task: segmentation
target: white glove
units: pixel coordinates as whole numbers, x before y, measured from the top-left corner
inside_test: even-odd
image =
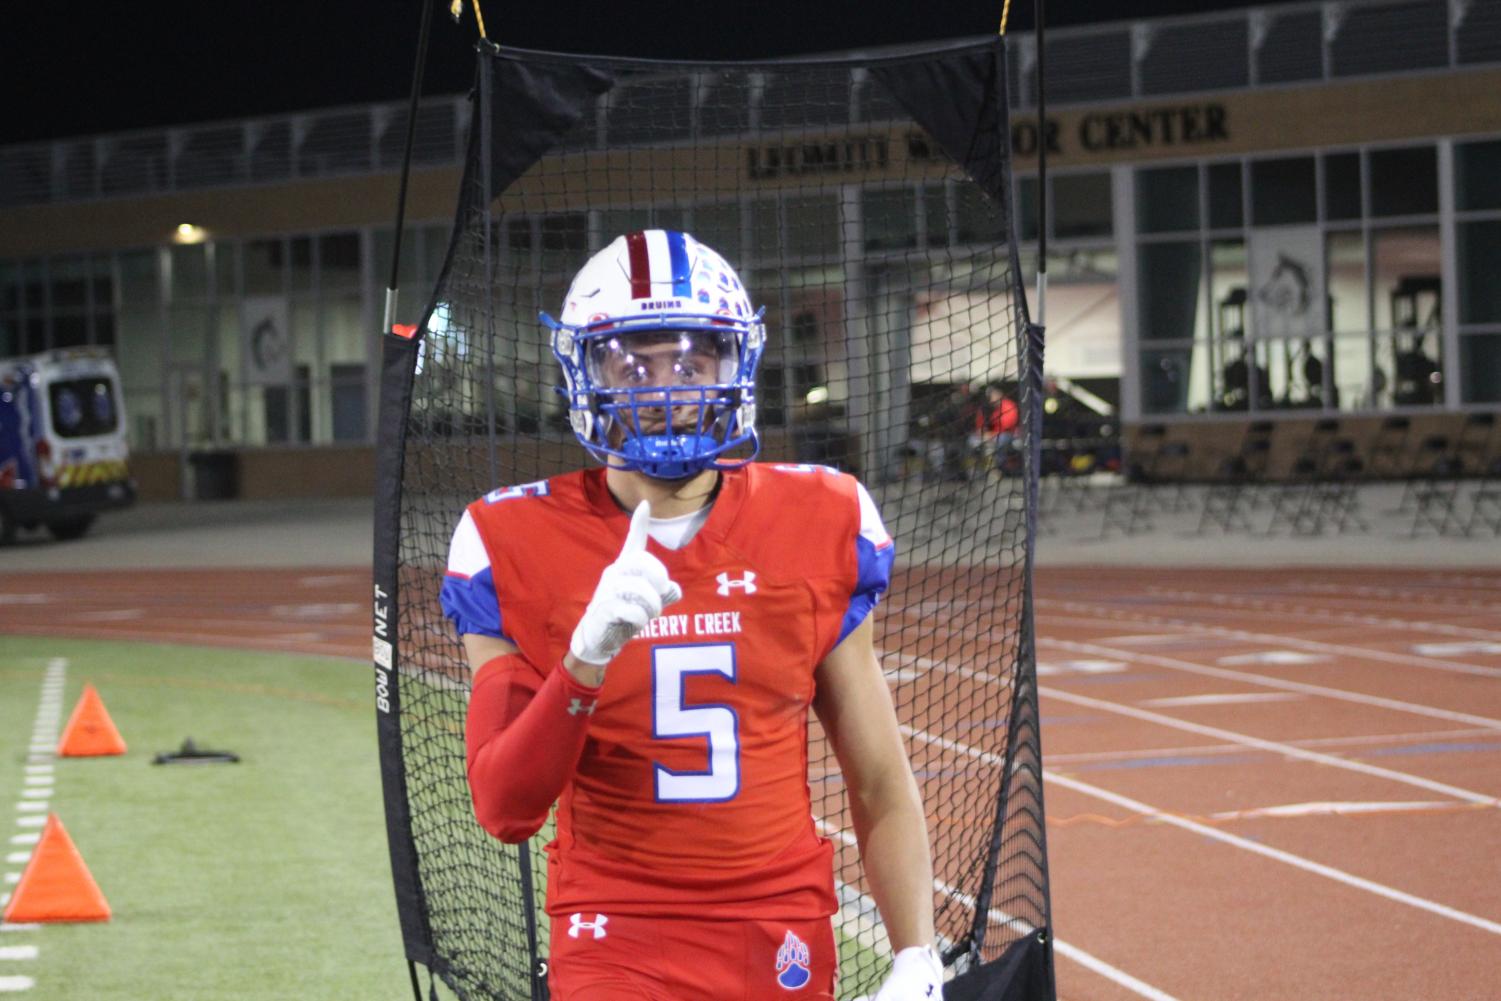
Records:
[[[632,638],[666,607],[682,597],[681,587],[670,579],[664,564],[645,550],[651,513],[649,502],[643,500],[633,513],[625,542],[617,559],[603,571],[595,592],[571,638],[570,651],[577,660],[601,667],[608,664]]]
[[[891,972],[879,991],[873,1001],[942,1001],[943,967],[937,952],[931,947],[915,946],[903,949],[896,954]]]

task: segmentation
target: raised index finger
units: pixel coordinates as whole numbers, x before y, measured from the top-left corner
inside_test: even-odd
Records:
[[[649,500],[642,500],[633,513],[625,541],[620,552],[621,556],[645,551],[651,515],[651,509]]]

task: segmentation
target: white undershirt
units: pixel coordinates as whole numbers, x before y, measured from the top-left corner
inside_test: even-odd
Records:
[[[649,524],[649,536],[667,549],[679,550],[688,543],[707,520],[712,504],[708,504],[701,508],[681,516],[670,518],[651,518]]]

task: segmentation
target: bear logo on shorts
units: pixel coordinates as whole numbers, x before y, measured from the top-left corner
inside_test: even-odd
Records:
[[[776,965],[778,985],[787,990],[797,990],[805,986],[811,978],[810,966],[811,966],[809,947],[789,930],[785,935],[784,941],[778,950]]]

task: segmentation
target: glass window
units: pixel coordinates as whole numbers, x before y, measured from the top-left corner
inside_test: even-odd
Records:
[[[281,293],[285,291],[284,276],[284,246],[280,238],[248,241],[244,248],[244,290],[246,294]]]
[[[949,224],[947,208],[946,187],[942,184],[923,185],[922,192],[926,231],[926,244],[930,247],[945,247],[949,241]]]
[[[1326,289],[1330,302],[1330,328],[1336,332],[1366,333],[1369,329],[1369,315],[1366,280],[1365,241],[1362,232],[1331,232],[1326,239]]]
[[[1037,239],[1039,230],[1038,182],[1035,176],[1018,178],[1016,185],[1017,192],[1015,205],[1016,221],[1016,229],[1020,239],[1024,241],[1032,241]],[[965,214],[961,212],[961,220]]]
[[[205,305],[174,305],[169,312],[170,353],[172,362],[199,364],[207,362],[214,321],[214,307]]]
[[[0,262],[0,311],[13,311],[19,309],[21,298],[20,268],[15,264],[10,262]]]
[[[237,296],[239,290],[238,269],[239,244],[231,242],[218,242],[213,245],[213,253],[216,278],[216,293],[220,298]]]
[[[1207,169],[1209,192],[1209,226],[1213,229],[1238,228],[1244,224],[1242,171],[1240,162],[1210,164]]]
[[[1459,320],[1460,324],[1501,323],[1501,220],[1461,222],[1457,225],[1459,270]]]
[[[1172,346],[1154,346],[1141,352],[1142,409],[1144,413],[1155,414],[1201,412],[1208,407],[1210,382],[1208,370],[1210,353],[1208,344],[1191,342]]]
[[[1053,178],[1053,233],[1059,239],[1109,236],[1113,229],[1110,173],[1060,175]]]
[[[1137,226],[1141,233],[1155,233],[1197,229],[1199,225],[1198,169],[1193,166],[1141,169],[1136,176]]]
[[[159,301],[160,285],[158,270],[158,253],[154,250],[122,252],[118,257],[121,286],[122,306],[145,306]]]
[[[996,244],[1005,240],[1007,236],[1002,227],[1000,214],[975,184],[966,182],[958,184],[955,189],[956,203],[956,239],[962,243]],[[1024,203],[1021,211],[1024,218],[1034,219],[1033,234],[1035,238],[1035,210],[1027,213]]]
[[[43,311],[46,305],[46,288],[44,280],[44,271],[41,260],[35,260],[22,263],[23,298],[26,309],[33,311]]]
[[[788,223],[788,252],[792,257],[839,255],[842,236],[839,206],[834,195],[813,195],[789,198],[786,207]]]
[[[21,354],[21,344],[22,338],[19,322],[13,318],[0,316],[0,358],[7,358]]]
[[[360,234],[353,232],[322,235],[318,239],[320,272],[319,276],[320,288],[329,289],[358,288],[360,284]]]
[[[117,405],[111,382],[108,378],[90,377],[50,383],[48,387],[50,406],[55,428],[60,436],[66,438],[95,436],[112,432],[118,427]]]
[[[65,348],[85,346],[89,343],[89,319],[86,313],[63,313],[53,315],[51,348]]]
[[[729,201],[698,206],[693,209],[693,230],[695,237],[712,247],[733,264],[740,259],[740,214],[738,202]]]
[[[1251,166],[1252,204],[1253,223],[1258,226],[1296,224],[1317,221],[1317,201],[1314,159],[1310,156],[1254,161]]]
[[[864,227],[865,249],[874,251],[915,248],[917,244],[916,213],[912,189],[905,188],[867,189],[861,192]]]
[[[1482,142],[1457,144],[1455,148],[1456,172],[1456,205],[1461,211],[1474,210],[1501,209],[1501,139]]]
[[[448,224],[425,225],[421,229],[424,287],[421,292],[425,295],[436,281],[441,272],[447,256],[452,230]],[[387,267],[387,275],[376,277],[381,281],[389,281],[389,261]]]
[[[175,246],[169,248],[171,267],[171,295],[174,300],[201,298],[209,296],[209,274],[206,244]]]
[[[407,227],[404,232],[401,249],[401,259],[398,279],[400,291],[414,290],[422,281],[420,256],[417,252],[419,233],[415,227]],[[373,238],[374,247],[375,277],[380,288],[386,288],[391,279],[391,257],[394,250],[394,228],[381,228],[374,231]],[[407,305],[413,298],[422,298],[427,290],[423,289],[417,296],[404,294],[399,297],[398,306],[402,313],[397,322],[416,322],[417,317],[405,318],[408,312]]]
[[[76,257],[54,258],[49,265],[49,279],[51,287],[51,304],[54,309],[79,308],[86,306],[88,299],[88,280],[90,276],[90,261],[86,258]]]
[[[755,257],[764,261],[777,259],[780,255],[780,230],[778,216],[778,204],[773,196],[753,202],[750,207],[752,248]]]
[[[1329,154],[1322,159],[1326,220],[1358,220],[1363,215],[1361,191],[1360,158],[1358,153]]]
[[[1141,341],[1179,341],[1200,338],[1205,334],[1201,292],[1202,254],[1199,242],[1144,243],[1139,249],[1139,308]]]
[[[1442,402],[1441,337],[1440,312],[1442,293],[1439,232],[1437,226],[1383,229],[1374,233],[1372,270],[1375,299],[1376,353],[1378,404],[1431,405]]]
[[[1436,214],[1438,209],[1437,163],[1436,150],[1433,146],[1373,151],[1369,154],[1372,214],[1376,216],[1390,216]]]
[[[1461,365],[1461,397],[1464,403],[1490,403],[1501,402],[1501,334],[1471,334],[1460,337]]]
[[[314,287],[313,242],[311,237],[292,237],[289,242],[291,266],[290,275],[290,288],[295,291],[311,291]]]
[[[588,223],[586,213],[579,212],[543,217],[541,227],[542,269],[546,271],[569,271],[577,269],[588,256]]]

